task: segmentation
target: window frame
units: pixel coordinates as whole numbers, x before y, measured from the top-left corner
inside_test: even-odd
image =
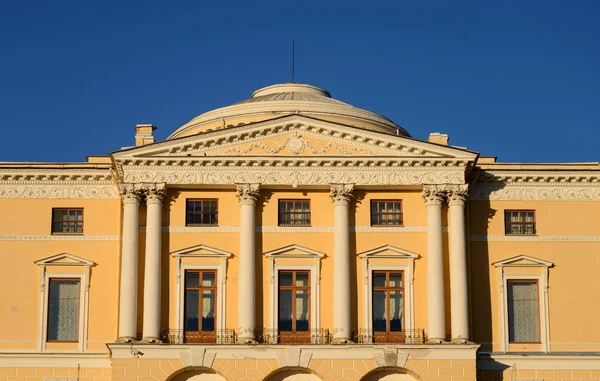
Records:
[[[45,343],[78,343],[81,337],[80,332],[81,324],[80,326],[80,321],[82,313],[81,309],[82,297],[82,282],[81,277],[52,277],[52,276],[48,278],[47,286],[48,284],[48,289],[46,305],[45,318],[46,323],[45,338]],[[59,281],[77,281],[79,288],[79,307],[77,313],[77,322],[78,330],[77,334],[78,338],[77,340],[51,340],[48,338],[50,331],[49,333],[50,307],[49,309],[50,301],[50,288],[52,280]]]
[[[183,336],[186,341],[190,338],[213,338],[216,343],[218,333],[217,322],[220,317],[218,306],[218,302],[220,297],[219,292],[219,275],[218,269],[209,269],[204,268],[200,269],[186,269],[183,273],[183,286],[184,290],[183,301]],[[188,287],[186,284],[186,280],[188,272],[196,272],[201,274],[206,273],[214,273],[215,277],[215,282],[214,286],[201,286],[202,281],[200,277],[200,285],[192,289],[197,289],[199,292],[199,300],[202,300],[202,291],[207,290],[215,290],[214,305],[214,329],[211,331],[203,331],[202,328],[201,316],[199,316],[198,331],[188,331],[185,327],[185,309],[187,301],[186,294]],[[199,309],[203,307],[200,302],[198,305]],[[200,310],[198,314],[201,314]]]
[[[281,331],[277,329],[281,332],[287,332],[291,334],[300,334],[305,333],[310,334],[311,330],[311,318],[312,320],[311,311],[312,295],[311,288],[312,282],[311,271],[302,269],[281,269],[277,271],[278,285],[277,291],[278,295],[277,312],[278,324],[280,320],[279,314],[281,301],[279,298],[280,291],[285,290],[292,291],[292,311],[295,318],[296,316],[296,304],[295,291],[300,290],[308,290],[308,311],[309,315],[307,331],[298,331],[296,325],[296,319],[292,319],[292,331]],[[308,273],[308,286],[295,286],[296,273]],[[280,285],[279,278],[281,273],[293,273],[292,282],[292,286],[284,286]]]
[[[540,288],[540,284],[539,280],[534,278],[528,279],[520,279],[512,277],[506,279],[506,314],[507,324],[506,326],[507,330],[508,344],[542,344],[542,317]],[[538,329],[538,341],[510,341],[510,327],[511,323],[510,319],[510,315],[508,312],[509,305],[508,300],[508,288],[511,283],[523,283],[526,282],[531,282],[536,283],[537,287],[537,293]]]
[[[51,235],[84,235],[85,222],[84,224],[85,219],[84,208],[82,207],[53,207],[51,214]],[[55,221],[55,212],[59,210],[66,210],[68,216],[68,212],[73,211],[71,210],[77,211],[81,211],[81,217],[82,215],[81,224],[81,232],[55,231],[54,229],[55,223],[63,223],[65,222],[70,223],[70,221],[66,220]],[[77,220],[72,223],[76,223],[79,221]]]
[[[218,198],[187,198],[185,206],[185,226],[192,227],[199,227],[203,226],[212,227],[219,227],[219,202]],[[207,223],[209,224],[201,223],[188,223],[188,215],[190,214],[188,211],[188,206],[190,202],[201,202],[202,204],[201,209],[203,210],[203,202],[216,202],[216,212],[212,213],[200,212],[198,213],[194,212],[190,215],[200,215],[202,220],[203,214],[215,214],[216,219],[216,223]]]
[[[504,216],[505,236],[537,236],[537,222],[536,213],[535,209],[504,209]],[[519,218],[521,213],[533,213],[533,222],[529,223],[525,222],[511,222],[507,220],[507,213],[515,213],[515,212],[519,213]],[[533,234],[526,234],[512,233],[509,227],[513,225],[525,226],[532,225],[533,229]]]
[[[403,204],[402,199],[370,199],[370,226],[375,227],[400,227],[404,226],[403,213]],[[373,203],[379,203],[384,201],[386,204],[386,210],[387,208],[387,203],[393,203],[398,202],[400,206],[399,213],[392,213],[384,212],[386,213],[376,212],[376,214],[373,210]],[[375,224],[373,222],[373,218],[374,214],[379,215],[394,215],[398,214],[400,217],[400,224],[379,224],[381,223]]]
[[[312,207],[310,199],[278,199],[278,225],[276,226],[283,227],[312,227]],[[296,202],[306,202],[308,203],[308,223],[304,224],[282,224],[281,220],[282,216],[281,205],[282,202],[294,202],[294,211],[296,208]],[[307,213],[299,212],[282,212],[285,214],[296,214],[303,215]]]
[[[371,310],[373,307],[373,293],[376,291],[386,291],[386,310],[388,311],[388,315],[386,319],[386,331],[375,331],[373,328],[373,336],[378,332],[383,333],[406,332],[405,321],[406,323],[406,279],[404,270],[398,269],[391,270],[373,270],[371,274]],[[402,296],[403,300],[402,307],[402,330],[398,331],[392,331],[391,328],[390,310],[391,299],[389,295],[390,291],[402,291]],[[390,274],[401,274],[402,278],[402,287],[390,287],[389,282]],[[386,286],[375,286],[373,283],[375,274],[382,274],[382,273],[386,274]],[[371,326],[373,326],[373,316],[371,313]]]

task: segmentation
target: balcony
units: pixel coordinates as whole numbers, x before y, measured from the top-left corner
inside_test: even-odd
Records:
[[[163,343],[174,344],[204,344],[202,345],[211,344],[235,344],[237,340],[236,332],[232,329],[226,329],[207,332],[187,332],[182,329],[169,329],[167,330],[163,330],[161,334],[161,339]]]
[[[328,329],[311,329],[307,331],[296,331],[298,332],[283,331],[272,328],[265,328],[256,330],[256,337],[258,342],[264,344],[329,344],[331,341],[331,336]]]
[[[416,329],[394,332],[388,332],[374,331],[371,329],[358,329],[353,332],[353,339],[356,344],[424,344],[426,341],[425,335],[423,329]]]

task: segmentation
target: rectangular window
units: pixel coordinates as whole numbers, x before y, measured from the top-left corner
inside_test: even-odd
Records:
[[[310,297],[310,271],[305,270],[299,271],[289,271],[279,271],[278,310],[278,327],[280,334],[280,342],[285,343],[310,343],[309,325]]]
[[[188,199],[186,202],[186,226],[218,225],[218,201],[215,199]]]
[[[83,208],[52,208],[52,234],[83,234]]]
[[[372,275],[372,314],[373,342],[386,343],[405,343],[404,322],[404,275],[403,271],[374,271]]]
[[[505,235],[536,235],[535,216],[535,211],[531,210],[505,210]]]
[[[184,329],[186,343],[216,343],[216,309],[217,275],[215,270],[186,270],[185,276]]]
[[[77,342],[79,339],[79,317],[80,295],[80,279],[49,279],[47,341],[60,341]]]
[[[509,280],[507,283],[508,317],[509,331],[509,342],[514,343],[540,343],[538,285],[537,280]]]
[[[402,204],[401,200],[371,200],[371,226],[402,226],[403,222],[402,208]]]
[[[279,226],[310,226],[311,221],[310,216],[310,200],[279,200]]]

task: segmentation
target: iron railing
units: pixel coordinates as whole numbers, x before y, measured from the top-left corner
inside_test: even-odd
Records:
[[[298,332],[283,331],[273,328],[256,329],[256,337],[258,342],[264,344],[329,344],[331,341],[331,336],[328,329],[311,329],[307,331],[296,331]]]
[[[181,329],[170,329],[166,330],[163,330],[161,334],[161,339],[164,343],[173,344],[235,344],[237,339],[235,331],[232,329],[225,329],[207,332],[192,332]]]
[[[391,332],[386,332],[374,331],[371,329],[358,329],[353,332],[353,339],[356,344],[422,344],[426,342],[426,338],[423,329],[408,329],[403,331]]]

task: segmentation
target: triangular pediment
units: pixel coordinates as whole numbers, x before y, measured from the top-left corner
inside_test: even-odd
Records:
[[[525,255],[521,255],[514,257],[492,263],[493,266],[498,267],[552,267],[553,263]]]
[[[390,245],[386,245],[367,251],[358,254],[358,257],[366,259],[371,258],[385,258],[406,259],[413,260],[419,258],[419,254],[403,249]]]
[[[62,253],[53,256],[36,261],[34,263],[41,266],[49,266],[53,265],[60,266],[94,266],[95,264],[94,262],[89,260],[66,253]]]
[[[316,258],[322,258],[326,255],[323,253],[300,245],[294,244],[264,253],[265,257],[291,258],[305,258],[309,257]]]
[[[222,250],[205,245],[201,244],[183,249],[181,249],[171,253],[171,256],[176,257],[219,257],[228,258],[232,256],[232,253]]]
[[[296,157],[308,156],[335,157],[345,156],[352,157],[361,156],[433,158],[456,158],[466,160],[474,160],[478,154],[464,149],[430,143],[403,136],[398,136],[330,122],[300,115],[291,115],[270,120],[212,131],[114,152],[113,157],[118,160],[150,158],[171,159],[197,157],[214,157],[273,156]]]

